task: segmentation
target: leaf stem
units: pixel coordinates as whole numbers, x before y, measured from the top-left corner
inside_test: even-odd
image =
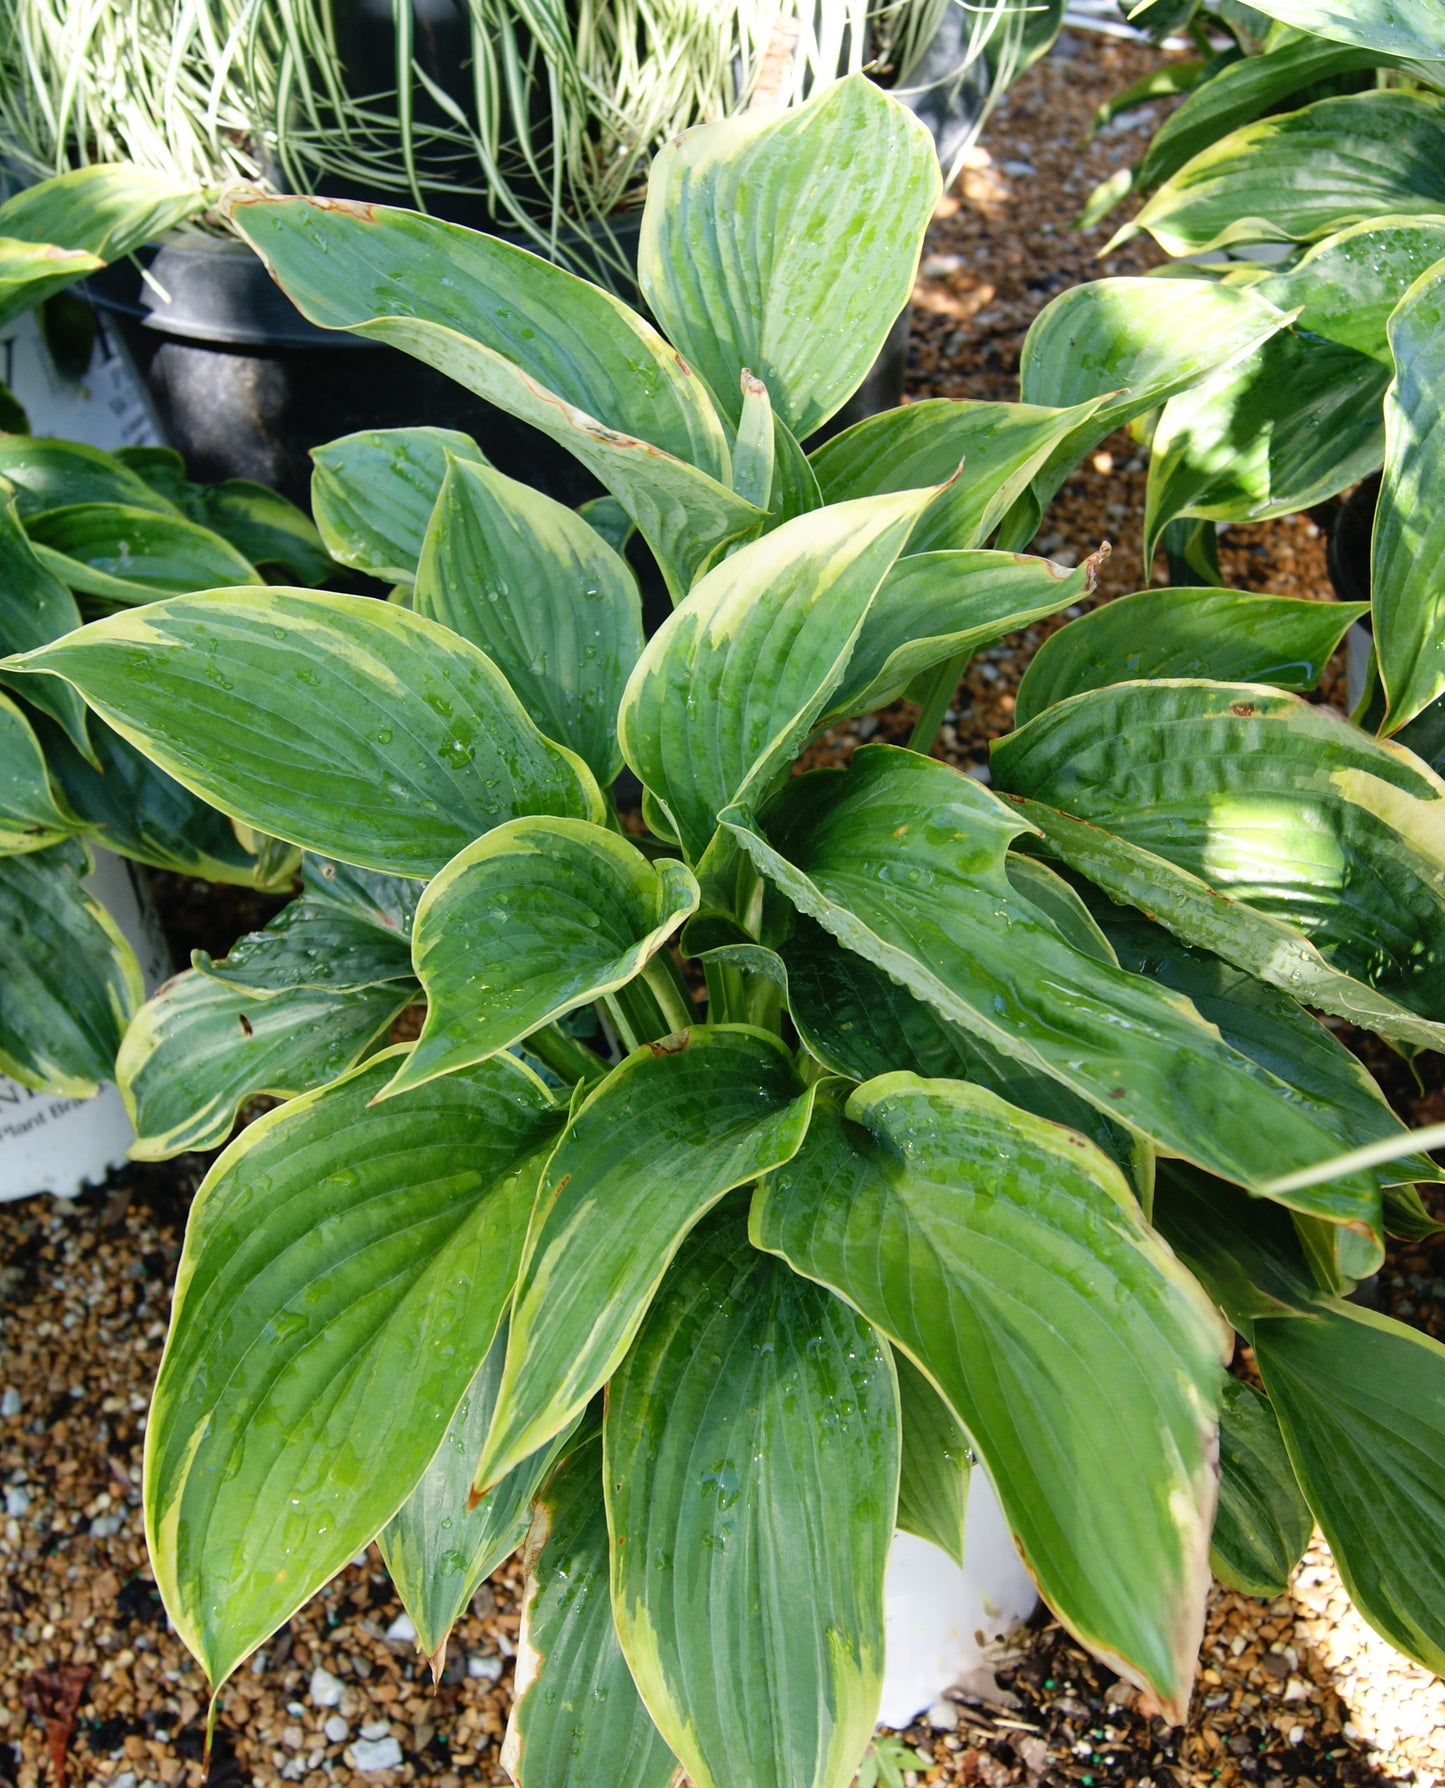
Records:
[[[641,976],[654,997],[670,1031],[675,1032],[686,1029],[697,1022],[697,1012],[690,990],[669,948],[664,948],[647,961]]]
[[[929,755],[944,717],[950,705],[969,660],[969,655],[965,654],[948,660],[936,670],[926,688],[920,704],[920,714],[909,737],[908,748],[924,755]]]
[[[523,1046],[562,1079],[573,1085],[584,1080],[604,1077],[610,1070],[609,1064],[584,1044],[568,1035],[554,1022],[532,1033],[524,1041]]]

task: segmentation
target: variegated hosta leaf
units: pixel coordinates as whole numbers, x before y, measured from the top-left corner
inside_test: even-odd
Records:
[[[1387,328],[1393,310],[1414,282],[1445,255],[1445,217],[1385,216],[1355,224],[1313,245],[1290,270],[1251,281],[1251,289],[1283,310],[1298,312],[1293,328],[1355,350],[1394,366]]]
[[[1256,10],[1282,23],[1330,40],[1411,57],[1445,61],[1445,23],[1434,0],[1256,0]]]
[[[1380,743],[1322,708],[1258,685],[1178,680],[1121,684],[1082,694],[1049,709],[992,748],[995,787],[1043,803],[1175,865],[1251,911],[1300,930],[1334,967],[1435,1024],[1445,1001],[1445,785],[1409,752]],[[1340,1009],[1278,968],[1264,977],[1329,1010]],[[1209,936],[1180,933],[1255,973],[1265,972]],[[1180,928],[1162,910],[1129,896],[1175,930]]]
[[[192,1206],[168,1339],[149,1417],[145,1471],[146,1536],[158,1584],[177,1631],[216,1685],[389,1521],[421,1478],[493,1339],[510,1291],[539,1168],[562,1117],[539,1079],[505,1056],[378,1107],[369,1103],[393,1069],[386,1057],[257,1121],[214,1164]]]
[[[730,802],[763,792],[797,752],[841,681],[871,604],[932,492],[914,491],[835,505],[798,517],[738,551],[703,579],[649,641],[626,688],[619,725],[622,748],[630,766],[664,808],[691,861],[698,862],[716,830],[717,814]]]
[[[35,731],[18,705],[0,692],[0,854],[44,850],[79,829],[57,803],[49,781],[44,753]]]
[[[1308,242],[1361,219],[1382,214],[1425,214],[1445,211],[1445,106],[1431,95],[1401,91],[1377,91],[1320,100],[1293,112],[1249,123],[1197,154],[1151,197],[1134,221],[1172,255],[1187,255],[1246,242]]]
[[[287,580],[312,585],[323,583],[334,573],[334,564],[312,522],[302,510],[275,491],[258,482],[237,478],[209,484],[189,480],[181,454],[168,447],[149,446],[118,449],[114,457],[196,524],[224,538],[253,565],[277,567],[287,574]]]
[[[1395,732],[1445,691],[1445,518],[1438,496],[1445,473],[1445,263],[1445,259],[1412,286],[1388,323],[1396,373],[1385,402],[1386,460],[1374,528],[1371,575],[1376,651],[1388,705],[1383,731]]]
[[[413,1491],[377,1538],[387,1569],[416,1630],[418,1648],[429,1661],[435,1680],[440,1680],[449,1634],[479,1585],[522,1543],[530,1523],[532,1499],[566,1438],[563,1434],[520,1465],[475,1505],[468,1506],[474,1468],[492,1416],[506,1348],[506,1319],[466,1392],[436,1452]]]
[[[203,208],[205,194],[197,187],[154,170],[129,164],[95,164],[67,172],[16,193],[0,207],[0,324],[33,306],[78,277],[124,255],[169,230]]]
[[[698,886],[690,870],[670,858],[653,865],[628,839],[585,821],[522,819],[499,826],[460,853],[428,886],[417,908],[413,942],[415,967],[429,1001],[426,1022],[416,1046],[400,1068],[386,1096],[495,1053],[573,1009],[627,984],[698,904]]]
[[[1215,372],[1169,401],[1159,419],[1152,440],[1145,523],[1145,562],[1150,563],[1164,526],[1181,516],[1242,523],[1302,510],[1362,479],[1379,465],[1385,446],[1380,406],[1389,378],[1388,369],[1372,356],[1290,329],[1278,332],[1230,367]]]
[[[1245,1594],[1272,1599],[1287,1594],[1289,1579],[1310,1538],[1313,1521],[1294,1474],[1271,1403],[1247,1383],[1231,1378],[1226,1381],[1220,1424],[1220,1495],[1211,1544],[1210,1563],[1215,1576]]]
[[[966,1509],[972,1457],[966,1433],[935,1387],[901,1350],[894,1354],[899,1386],[901,1433],[901,1463],[897,1522],[900,1529],[931,1541],[963,1567]]]
[[[851,1783],[877,1719],[883,1667],[883,1578],[895,1522],[899,1474],[898,1388],[888,1346],[845,1302],[749,1244],[746,1201],[731,1200],[689,1236],[608,1390],[604,1434],[604,1473],[612,1547],[613,1602],[619,1638],[635,1679],[666,1740],[698,1788],[730,1788],[737,1782],[842,1788]]]
[[[1252,1200],[1238,1188],[1178,1160],[1161,1158],[1158,1168],[1154,1224],[1232,1324],[1252,1343],[1256,1321],[1262,1316],[1310,1309],[1319,1295],[1290,1212],[1273,1203]]]
[[[692,1226],[729,1191],[789,1157],[802,1141],[813,1099],[778,1037],[742,1026],[699,1027],[640,1049],[611,1073],[576,1110],[544,1173],[518,1282],[505,1371],[495,1418],[476,1477],[484,1490],[570,1422],[611,1375],[625,1353],[672,1258]]]
[[[104,722],[92,715],[87,728],[92,760],[85,758],[53,722],[37,720],[37,729],[56,796],[96,842],[119,855],[164,870],[226,884],[255,887],[275,886],[263,863],[241,843],[231,822],[147,759]],[[74,694],[69,685],[49,677],[17,677],[15,686],[29,695],[29,685],[52,682]]]
[[[799,915],[793,936],[779,947],[786,967],[788,1010],[808,1050],[830,1070],[862,1082],[901,1069],[929,1078],[964,1078],[1004,1098],[1011,1104],[1087,1135],[1126,1174],[1146,1211],[1152,1194],[1153,1152],[1145,1139],[1115,1123],[1098,1107],[1049,1074],[1008,1055],[957,1024],[857,952],[845,948],[813,921]],[[1009,868],[1023,860],[1011,857]]]
[[[1017,692],[1014,724],[1021,726],[1048,707],[1084,691],[1137,679],[1207,677],[1221,680],[1262,683],[1293,690],[1313,690],[1349,626],[1368,610],[1368,605],[1321,602],[1220,589],[1176,587],[1146,590],[1111,600],[1050,635],[1031,659]]]
[[[421,616],[371,599],[272,587],[175,598],[94,623],[23,659],[26,666],[55,671],[75,685],[99,714],[170,774],[235,819],[322,854],[393,873],[430,876],[481,832],[523,811],[601,819],[601,801],[595,782],[579,758],[541,735],[493,664],[471,644]]]
[[[795,437],[804,439],[836,412],[861,383],[911,292],[918,255],[940,188],[936,151],[928,133],[911,112],[860,73],[825,87],[806,104],[780,112],[756,110],[690,131],[661,150],[652,163],[638,255],[642,291],[671,340],[706,381],[719,408],[736,424],[741,411],[740,374],[745,367],[765,383],[774,409]]]
[[[628,564],[573,510],[491,468],[453,461],[449,466],[428,530],[416,576],[414,610],[447,626],[488,654],[542,730],[583,757],[603,788],[611,784],[623,766],[615,729],[623,688],[642,649],[641,603],[635,579]]]
[[[880,708],[901,696],[916,676],[950,660],[977,652],[1017,628],[1074,604],[1093,591],[1098,561],[1094,557],[1072,569],[1042,558],[992,551],[941,551],[909,554],[897,560],[881,584],[859,632],[842,685],[833,694],[822,722]]]
[[[1272,44],[1263,54],[1244,56],[1204,81],[1166,118],[1154,135],[1136,172],[1135,191],[1152,191],[1203,150],[1240,127],[1259,118],[1322,81],[1370,67],[1390,65],[1391,57],[1315,37],[1296,35]],[[1133,224],[1116,234],[1115,243],[1136,232]]]
[[[36,560],[20,521],[13,489],[0,481],[0,657],[21,652],[48,642],[80,626],[81,614],[71,592]],[[3,679],[33,706],[54,717],[81,752],[90,752],[85,706],[76,691],[55,676],[21,675]]]
[[[1196,951],[1138,913],[1101,902],[1097,914],[1121,965],[1184,994],[1230,1045],[1276,1074],[1316,1096],[1331,1111],[1341,1151],[1387,1138],[1404,1136],[1406,1127],[1387,1103],[1374,1078],[1328,1028],[1286,994],[1201,949]],[[1441,1181],[1445,1174],[1426,1154],[1417,1154],[1370,1169],[1384,1191],[1392,1181]]]
[[[609,1539],[603,1490],[602,1441],[597,1435],[563,1460],[539,1495],[524,1553],[527,1571],[513,1708],[502,1753],[502,1763],[518,1788],[565,1788],[568,1783],[614,1783],[631,1788],[672,1788],[677,1764],[642,1702],[622,1654],[614,1626],[609,1576]]]
[[[193,965],[210,979],[261,999],[302,989],[345,993],[402,981],[414,983],[411,955],[411,927],[421,891],[419,883],[308,856],[303,859],[304,891],[262,929],[243,936],[219,962],[203,949],[192,952]]]
[[[142,1006],[126,1031],[114,1071],[138,1138],[130,1152],[136,1159],[165,1159],[187,1150],[219,1147],[231,1132],[239,1106],[258,1093],[287,1097],[328,1085],[374,1045],[416,993],[414,981],[335,989],[301,986],[279,992],[239,989],[192,969],[170,979]]]
[[[1445,1347],[1424,1334],[1363,1308],[1334,1303],[1303,1314],[1262,1317],[1254,1326],[1256,1357],[1299,1482],[1329,1545],[1352,1601],[1373,1628],[1430,1672],[1445,1673],[1445,1351]]]
[[[95,501],[51,509],[28,518],[25,525],[36,554],[72,590],[122,605],[146,603],[163,596],[219,587],[262,583],[261,575],[226,539],[178,515],[164,515],[152,509]]]
[[[991,1049],[1053,1077],[1118,1122],[1144,1134],[1160,1146],[1254,1189],[1276,1178],[1285,1159],[1311,1165],[1336,1151],[1331,1110],[1228,1046],[1186,1000],[1075,946],[1040,908],[1013,888],[1005,868],[1006,846],[1029,825],[978,784],[943,765],[897,748],[870,745],[857,752],[850,771],[794,779],[758,822],[743,809],[730,810],[724,820],[770,881],[847,946],[875,963]],[[1303,1195],[1301,1209],[1375,1233],[1379,1226],[1379,1193],[1369,1176],[1357,1175]]]
[[[1043,509],[1083,454],[1111,431],[1161,405],[1211,371],[1229,366],[1286,325],[1287,316],[1251,293],[1202,280],[1182,282],[1115,277],[1071,288],[1047,305],[1030,327],[1020,359],[1020,393],[1027,403],[1069,407],[1105,399],[1055,446],[1033,479],[1030,492],[1021,494],[1000,530],[999,545],[1020,548],[1033,536]]]
[[[621,501],[655,551],[678,597],[713,553],[763,520],[759,512],[728,489],[728,452],[720,421],[699,380],[650,325],[607,292],[513,245],[430,217],[381,206],[247,194],[230,205],[229,217],[309,321],[387,342],[434,366],[505,411],[537,427],[572,453]]]
[[[102,504],[149,510],[176,518],[178,509],[120,459],[89,444],[22,435],[0,434],[0,477],[13,487],[18,511],[23,522],[57,509]]]
[[[1104,400],[1100,395],[1066,410],[1042,405],[930,399],[886,410],[859,422],[815,449],[810,458],[825,500],[835,502],[927,486],[945,486],[920,519],[909,542],[911,554],[980,547],[1059,442],[1085,423]]]
[[[0,1071],[27,1087],[73,1098],[89,1097],[114,1076],[115,1055],[128,1022],[145,995],[141,973],[131,947],[105,909],[81,884],[91,865],[87,851],[70,840],[42,851],[0,858],[0,1046]]]
[[[469,435],[434,426],[364,431],[333,440],[312,450],[311,502],[319,531],[333,559],[387,582],[408,583],[414,581],[425,535],[451,459],[484,466],[489,463]]]
[[[844,1105],[837,1091],[821,1093],[807,1139],[796,1159],[764,1180],[753,1204],[753,1239],[848,1299],[920,1367],[958,1415],[989,1476],[1041,1592],[1074,1634],[1182,1719],[1202,1625],[1215,1488],[1211,1459],[1227,1332],[1197,1284],[1144,1222],[1117,1169],[1080,1137],[1023,1113],[977,1087],[896,1074],[856,1089]]]

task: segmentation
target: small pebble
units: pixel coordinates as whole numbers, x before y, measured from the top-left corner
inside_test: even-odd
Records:
[[[323,1730],[328,1741],[333,1744],[340,1744],[345,1742],[349,1736],[349,1727],[347,1721],[338,1714],[332,1714],[326,1719]]]
[[[350,1757],[353,1767],[362,1774],[400,1767],[403,1761],[401,1747],[394,1737],[389,1736],[373,1741],[357,1739],[350,1748]]]
[[[10,1486],[5,1490],[5,1509],[7,1517],[18,1519],[22,1518],[28,1513],[30,1506],[29,1493],[24,1487]]]
[[[361,1729],[361,1739],[368,1741],[375,1741],[381,1739],[389,1733],[389,1723],[384,1720],[374,1720],[364,1724]]]
[[[391,1623],[386,1630],[385,1636],[388,1641],[409,1644],[414,1643],[418,1634],[411,1618],[404,1610]]]
[[[344,1684],[328,1670],[318,1665],[313,1671],[309,1687],[309,1697],[314,1706],[320,1708],[333,1708],[340,1706],[344,1692]]]
[[[468,1656],[466,1661],[468,1678],[495,1682],[500,1679],[503,1669],[503,1661],[499,1655],[473,1653]]]
[[[7,1387],[0,1397],[0,1417],[7,1418],[14,1418],[21,1413],[22,1406],[19,1392],[13,1387]]]
[[[958,1711],[952,1703],[943,1698],[929,1707],[925,1716],[927,1724],[933,1731],[940,1732],[954,1730],[958,1722]]]

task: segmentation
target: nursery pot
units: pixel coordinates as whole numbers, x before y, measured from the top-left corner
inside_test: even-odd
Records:
[[[310,449],[339,436],[368,428],[433,425],[466,431],[508,473],[573,507],[602,493],[602,488],[563,447],[400,350],[308,323],[249,248],[238,240],[187,232],[146,253],[150,284],[130,262],[117,262],[86,282],[91,301],[113,321],[147,388],[171,444],[181,452],[191,477],[206,481],[242,476],[269,485],[309,510]],[[902,393],[909,322],[904,310],[868,378],[826,432],[897,404]],[[612,220],[612,237],[629,258],[635,258],[642,214],[633,211]],[[572,247],[595,250],[596,238],[577,234]]]
[[[1327,549],[1328,572],[1336,595],[1341,601],[1369,603],[1371,590],[1371,550],[1374,519],[1380,488],[1379,473],[1361,482],[1338,508],[1330,532]],[[1347,702],[1352,713],[1363,695],[1372,643],[1370,619],[1368,615],[1352,626],[1347,637]]]
[[[68,1197],[123,1164],[134,1133],[116,1086],[107,1083],[93,1099],[78,1099],[31,1090],[0,1074],[0,1203],[47,1191]],[[146,888],[132,863],[93,846],[94,868],[84,884],[112,916],[136,953],[148,993],[171,971],[169,953]]]
[[[885,1580],[885,1660],[880,1723],[902,1730],[941,1699],[946,1691],[986,1665],[992,1644],[1032,1614],[1037,1602],[1037,1589],[1018,1552],[986,1472],[976,1467],[970,1477],[966,1512],[963,1568],[932,1543],[905,1532],[896,1533]]]

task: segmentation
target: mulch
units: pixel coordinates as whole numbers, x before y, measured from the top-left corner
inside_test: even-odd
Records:
[[[0,1788],[69,1782],[125,1788],[197,1788],[201,1781],[206,1684],[168,1627],[144,1554],[139,1489],[145,1410],[164,1335],[186,1211],[207,1159],[193,1155],[162,1167],[130,1166],[78,1201],[28,1199],[0,1212],[0,1494]],[[906,1735],[929,1765],[909,1782],[1148,1788],[1286,1788],[1445,1783],[1445,1685],[1394,1654],[1352,1611],[1324,1543],[1317,1537],[1283,1598],[1267,1604],[1215,1586],[1195,1701],[1184,1729],[1167,1729],[1111,1671],[1088,1657],[1046,1616],[1016,1634],[991,1667]],[[432,1688],[373,1546],[243,1666],[222,1697],[209,1780],[215,1784],[504,1783],[498,1752],[510,1698],[521,1586],[511,1565],[485,1585],[455,1633],[443,1682]],[[1141,151],[1158,105],[1081,148],[1094,106],[1153,65],[1149,51],[1067,33],[1054,57],[1018,83],[931,229],[915,300],[910,395],[1013,398],[1023,332],[1050,296],[1101,271],[1094,256],[1109,227],[1081,237],[1070,222],[1095,183]],[[1111,540],[1096,602],[1149,583],[1138,552],[1147,456],[1121,430],[1072,476],[1046,518],[1040,549],[1072,563]],[[1328,598],[1322,514],[1232,530],[1220,541],[1227,580],[1236,587]],[[941,734],[940,755],[978,771],[989,740],[1012,725],[1013,691],[1048,622],[1012,636],[973,662]],[[275,909],[167,877],[159,895],[179,962],[198,944],[217,953]],[[1378,1281],[1380,1306],[1445,1340],[1445,1246],[1394,1248]],[[1396,1056],[1359,1040],[1400,1113],[1415,1124],[1445,1117],[1440,1071],[1420,1087]],[[846,758],[860,737],[906,738],[915,711],[904,703],[819,743],[819,758]],[[1146,242],[1131,242],[1104,270],[1138,273],[1159,258]],[[1342,702],[1342,666],[1334,665],[1322,695]]]

